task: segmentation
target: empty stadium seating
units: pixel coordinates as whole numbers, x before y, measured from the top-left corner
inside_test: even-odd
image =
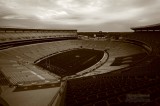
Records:
[[[110,54],[110,58],[114,58],[119,55],[119,56],[123,56],[125,52],[125,55],[135,53],[141,52],[139,50],[136,46],[127,44],[127,43],[116,42],[104,41],[94,41],[74,40],[68,40],[66,41],[59,41],[46,43],[42,43],[29,45],[11,48],[9,49],[3,50],[0,52],[1,62],[0,66],[3,68],[1,70],[13,84],[26,83],[30,83],[30,81],[34,81],[33,82],[38,81],[42,81],[48,80],[46,81],[55,80],[50,75],[46,74],[49,73],[48,71],[38,68],[34,66],[34,62],[39,59],[48,55],[62,51],[71,49],[78,48],[82,47],[91,49],[93,48],[99,50],[105,50],[107,46],[108,47],[113,48],[109,50]],[[119,52],[119,54],[117,55],[114,50],[118,50]],[[132,46],[132,49],[129,50],[130,46]],[[119,46],[115,46],[118,44],[119,44]],[[11,67],[6,67],[9,66]]]
[[[78,32],[75,30],[60,30],[54,31],[56,30],[50,31],[38,31],[40,32],[36,31],[31,31],[33,30],[27,31],[23,31],[23,30],[16,32],[18,31],[15,31],[19,29],[4,29],[2,28],[0,32],[0,43],[4,42],[2,43],[14,41],[30,40],[38,39],[53,38],[68,37],[68,38],[71,37],[76,37],[77,35],[76,33]],[[10,31],[5,31],[8,30]]]
[[[36,66],[35,62],[43,60],[45,58],[54,54],[78,48],[84,48],[100,50],[106,50],[109,54],[109,59],[101,67],[97,68],[92,72],[86,74],[77,79],[73,77],[67,81],[67,90],[65,100],[65,106],[83,106],[81,105],[89,106],[96,106],[129,105],[160,105],[160,83],[160,72],[159,74],[160,66],[160,58],[159,37],[156,36],[159,34],[151,33],[128,33],[124,36],[126,40],[127,39],[133,39],[138,41],[142,41],[149,45],[153,48],[152,54],[148,54],[146,50],[143,47],[121,41],[112,41],[108,40],[104,41],[84,40],[70,40],[60,41],[41,43],[34,44],[21,46],[5,49],[0,51],[0,86],[17,85],[43,84],[50,83],[55,83],[59,82],[60,77],[55,74],[48,71],[40,67]],[[50,37],[49,33],[44,34],[40,34],[30,33],[29,35],[18,33],[15,34],[11,33],[1,35],[1,42],[5,42],[17,40],[33,39]],[[145,97],[140,102],[136,102],[128,96],[136,96],[140,94]],[[36,34],[36,38],[34,37]],[[63,74],[62,72],[59,74]]]
[[[132,39],[144,42],[149,45],[153,48],[153,55],[159,55],[160,54],[160,50],[159,45],[160,47],[160,40],[159,42],[160,36],[159,37],[160,33],[158,32],[133,32],[135,33],[131,33],[124,36],[126,38]]]
[[[155,103],[157,103],[157,99],[159,99],[160,91],[159,87],[160,77],[159,70],[160,68],[155,67],[155,63],[156,64],[160,65],[158,60],[154,60],[150,63],[152,64],[146,65],[149,67],[143,66],[143,68],[132,68],[122,72],[118,69],[119,73],[114,72],[93,76],[74,79],[68,81],[67,92],[66,97],[67,95],[66,102],[66,106],[69,106],[74,105],[72,106],[81,105],[79,106],[90,104],[90,106],[97,105],[102,103],[106,105],[103,106],[112,105],[139,105],[146,105],[148,102],[143,101],[136,103],[133,102],[135,101],[128,101],[127,103],[127,97],[126,97],[128,94],[133,95],[139,94],[143,95],[147,94],[151,97],[149,97],[149,102]],[[86,86],[81,86],[82,84]]]
[[[125,39],[131,39],[144,42],[149,45],[153,48],[152,54],[149,56],[143,59],[144,60],[135,65],[129,68],[125,68],[113,71],[112,72],[98,75],[85,77],[81,78],[68,80],[68,83],[66,97],[66,106],[83,106],[81,105],[88,106],[120,106],[137,106],[141,105],[146,106],[152,106],[152,105],[156,106],[160,105],[160,91],[159,87],[160,77],[159,71],[160,69],[159,46],[159,42],[160,42],[157,36],[160,34],[154,33],[131,33],[124,35]],[[116,54],[116,51],[112,52]],[[82,84],[86,86],[81,86]],[[112,50],[116,50],[118,49],[114,49]]]

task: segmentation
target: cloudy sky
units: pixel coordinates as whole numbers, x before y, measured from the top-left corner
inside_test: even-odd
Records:
[[[0,0],[0,26],[3,27],[13,27],[36,28],[42,28],[65,29],[78,29],[78,31],[100,31],[98,30],[107,31],[131,31],[130,27],[147,25],[160,23],[160,0]]]

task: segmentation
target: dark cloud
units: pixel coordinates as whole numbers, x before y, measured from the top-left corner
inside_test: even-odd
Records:
[[[129,28],[133,26],[152,24],[159,23],[160,21],[160,1],[158,0],[1,0],[0,3],[0,20],[1,26],[27,27],[50,28],[72,28],[76,28],[81,31],[96,31],[100,30],[105,31],[131,31]]]

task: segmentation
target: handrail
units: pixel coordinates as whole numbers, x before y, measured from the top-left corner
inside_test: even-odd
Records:
[[[62,98],[57,96],[62,96],[66,87],[67,83],[67,81],[68,77],[66,77],[64,78],[63,79],[64,82],[61,82],[61,84],[60,88],[56,94],[49,103],[48,106],[55,106],[52,104],[58,104],[58,98],[60,100]],[[57,102],[56,100],[57,98]],[[60,103],[59,102],[59,104],[60,104]]]

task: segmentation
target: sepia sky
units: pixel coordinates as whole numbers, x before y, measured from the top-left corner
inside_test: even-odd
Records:
[[[160,0],[0,0],[0,27],[14,27],[33,28],[68,29],[78,29],[78,31],[100,31],[98,30],[105,31],[131,31],[129,27],[141,26],[160,23]]]

